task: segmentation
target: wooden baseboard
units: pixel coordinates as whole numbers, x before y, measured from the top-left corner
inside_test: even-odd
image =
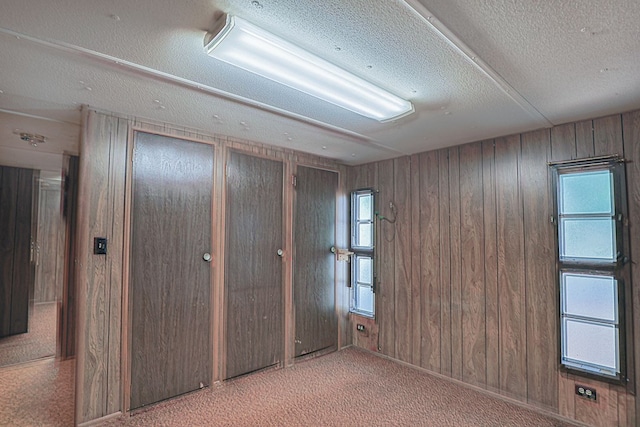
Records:
[[[100,418],[95,419],[79,424],[76,425],[79,427],[87,427],[96,426],[101,424],[109,420],[115,419],[123,416],[123,413],[119,411],[119,412],[114,413]]]
[[[554,419],[580,427],[590,427],[590,426],[574,419],[565,417],[559,414],[513,398],[500,394],[497,392],[464,382],[418,366],[390,357],[386,355],[363,348],[353,346],[359,350],[376,356],[425,373],[432,376],[481,393],[488,396],[516,405],[520,407]]]

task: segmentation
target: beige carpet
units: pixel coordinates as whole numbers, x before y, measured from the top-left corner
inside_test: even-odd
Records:
[[[557,427],[570,425],[435,377],[422,372],[353,348],[299,363],[292,368],[267,371],[240,378],[208,389],[155,405],[133,415],[110,420],[106,426],[480,426]]]
[[[44,360],[8,367],[0,368],[0,426],[24,427],[41,426],[64,427],[73,425],[74,403],[74,360],[58,362],[51,358]]]
[[[29,320],[29,331],[26,333],[0,338],[0,366],[6,366],[54,356],[56,349],[56,312],[57,302],[51,302],[49,303],[40,303],[34,305],[32,314]]]

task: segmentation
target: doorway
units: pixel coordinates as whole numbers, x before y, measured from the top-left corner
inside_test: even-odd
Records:
[[[337,348],[338,334],[338,325],[335,302],[335,268],[336,198],[338,186],[338,174],[331,171],[308,167],[298,166],[296,180],[296,199],[294,232],[295,250],[294,277],[295,341],[295,357],[326,349]]]
[[[0,327],[0,366],[8,366],[56,356],[70,356],[62,353],[61,313],[69,307],[62,298],[65,293],[65,258],[69,256],[65,246],[66,228],[62,213],[62,174],[60,170],[47,171],[1,166],[0,170],[1,206],[0,221],[1,233],[0,254],[3,276],[0,285],[0,301],[2,305]]]
[[[214,149],[212,145],[145,133],[136,132],[134,146],[131,222],[130,291],[131,381],[130,409],[134,409],[198,389],[210,384],[212,371],[210,321],[212,206]]]
[[[283,359],[283,292],[282,287],[283,261],[283,167],[283,162],[231,151],[227,160],[225,274],[226,366],[225,379],[244,374],[278,364]]]

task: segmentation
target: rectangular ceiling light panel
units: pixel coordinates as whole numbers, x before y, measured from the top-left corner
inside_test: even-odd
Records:
[[[414,109],[412,103],[399,97],[348,72],[236,16],[224,15],[218,22],[215,30],[205,36],[205,50],[210,56],[256,74],[354,112],[381,122],[398,118],[412,113]]]

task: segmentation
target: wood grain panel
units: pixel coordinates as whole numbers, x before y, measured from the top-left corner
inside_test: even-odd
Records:
[[[624,151],[623,144],[621,115],[620,114],[597,119],[593,120],[594,136],[594,155],[598,156],[605,155],[615,155],[613,154],[623,155]]]
[[[640,110],[622,115],[624,135],[624,157],[629,160],[626,164],[627,181],[628,191],[627,197],[628,201],[630,249],[632,263],[631,268],[631,282],[635,290],[632,294],[633,319],[632,320],[634,341],[634,377],[630,381],[635,381],[636,391],[640,384],[640,293],[637,289],[640,282]],[[640,399],[636,394],[635,405],[628,405],[633,409],[628,418],[637,422],[640,418]],[[634,425],[634,423],[627,424]]]
[[[576,139],[579,133],[580,140],[584,141],[585,127],[591,128],[591,121],[581,123],[579,131],[577,125],[574,123],[553,127],[550,134],[551,142],[551,161],[558,161],[577,159],[576,146]],[[561,372],[556,369],[557,382],[558,386],[557,392],[558,400],[557,407],[560,415],[573,419],[575,418],[575,392],[574,388],[575,384],[566,373]],[[556,288],[556,299],[559,299],[558,282],[556,277],[553,282]],[[556,343],[558,340],[559,328],[555,330]],[[556,258],[555,239],[554,239],[554,263]],[[553,394],[553,390],[546,388],[547,392]],[[553,305],[559,308],[559,300]],[[554,356],[557,360],[559,356],[557,352]],[[552,233],[556,233],[555,226]],[[555,318],[559,317],[556,313]]]
[[[411,172],[410,157],[402,157],[394,160],[394,203],[396,207],[396,221],[393,225],[395,230],[394,242],[395,246],[394,261],[395,306],[394,313],[396,358],[406,362],[412,363],[412,332],[411,269],[412,254],[411,249],[411,202],[410,198]]]
[[[76,340],[76,321],[77,305],[76,282],[74,265],[77,257],[77,249],[75,244],[77,228],[77,202],[78,180],[78,156],[70,156],[67,161],[64,188],[65,193],[64,202],[65,242],[64,246],[66,255],[64,269],[63,303],[62,344],[61,357],[66,358],[71,357],[75,355]]]
[[[451,291],[451,346],[452,376],[457,379],[462,379],[463,352],[462,313],[462,300],[461,277],[462,264],[461,255],[461,219],[460,196],[460,170],[459,147],[454,147],[449,149],[449,185],[450,221],[449,225],[450,231],[450,238],[451,260],[450,269]]]
[[[10,167],[0,167],[0,228],[0,279],[0,337],[8,336],[12,334],[11,321],[11,313],[13,285],[14,253],[14,248],[16,237],[16,223],[18,196],[19,169]]]
[[[210,265],[201,258],[203,254],[210,251],[213,150],[210,145],[137,132],[134,149],[131,254],[131,288],[130,292],[132,333],[131,362],[131,409],[136,408],[197,389],[210,382],[211,370],[209,341],[210,327]]]
[[[283,193],[283,166],[281,162],[252,156],[233,151],[229,155],[227,169],[225,279],[226,301],[226,379],[279,363],[283,356],[283,327],[282,260],[276,252],[283,247],[282,219]]]
[[[575,395],[575,389],[572,389],[575,401],[575,419],[586,424],[601,427],[615,427],[619,426],[617,408],[618,400],[616,391],[609,384],[601,382],[581,378],[575,379],[574,384],[578,384],[596,389],[597,393],[597,399],[595,402]]]
[[[106,415],[106,389],[108,383],[106,379],[108,358],[107,353],[107,344],[104,340],[107,320],[106,293],[108,280],[106,270],[106,257],[93,256],[93,237],[105,236],[108,229],[106,222],[107,201],[106,196],[108,188],[110,137],[111,125],[113,118],[84,110],[85,134],[81,140],[79,200],[83,200],[78,207],[78,261],[76,268],[81,303],[79,307],[78,324],[78,340],[76,395],[76,422],[81,423]],[[112,252],[118,249],[111,247]]]
[[[576,146],[576,154],[577,158],[587,158],[595,155],[593,132],[593,120],[586,120],[575,124]]]
[[[437,152],[432,151],[420,155],[420,189],[420,205],[419,230],[418,235],[421,243],[419,265],[422,294],[421,301],[421,315],[422,319],[421,334],[421,367],[440,373],[440,352],[441,298],[440,270],[438,260],[440,256],[439,186],[439,165]]]
[[[18,179],[15,229],[14,258],[12,285],[11,324],[11,334],[24,333],[28,331],[29,311],[30,298],[33,292],[33,272],[30,260],[30,249],[32,218],[33,170],[21,168],[18,171]]]
[[[62,254],[62,249],[58,247],[58,239],[60,231],[60,188],[53,188],[47,184],[47,188],[40,184],[39,198],[40,197],[38,217],[38,237],[37,241],[38,249],[38,261],[36,269],[35,291],[33,297],[35,302],[55,302],[58,289],[61,289],[61,275],[58,269],[58,259],[60,254]]]
[[[485,289],[486,355],[486,387],[493,391],[498,391],[500,386],[499,354],[500,344],[498,273],[497,244],[496,182],[495,157],[495,144],[493,140],[481,142],[482,148],[482,169],[484,249],[484,271]]]
[[[376,260],[378,276],[378,285],[376,289],[376,316],[379,327],[379,350],[384,354],[391,357],[396,357],[395,338],[395,246],[394,242],[396,231],[394,225],[384,221],[377,221],[376,228],[377,233]],[[393,218],[389,205],[394,200],[394,163],[392,159],[378,163],[378,190],[376,207],[382,216]]]
[[[523,215],[521,195],[519,191],[520,136],[496,139],[496,178],[498,274],[500,333],[500,388],[502,393],[520,400],[526,400],[527,367],[526,362],[526,299],[524,269]]]
[[[467,383],[478,385],[484,385],[486,381],[486,337],[485,310],[486,294],[485,290],[483,194],[483,185],[482,181],[483,167],[482,144],[469,144],[460,147],[460,220],[461,274],[462,355],[462,380]]]
[[[573,380],[569,378],[569,374],[562,372],[558,372],[558,413],[562,416],[572,419],[576,418],[575,417],[575,384]]]
[[[524,249],[527,314],[527,390],[528,402],[554,412],[558,408],[557,381],[558,347],[557,343],[558,323],[558,303],[557,280],[555,272],[555,230],[549,219],[552,214],[553,201],[550,171],[546,163],[551,156],[550,130],[542,130],[522,135],[522,159],[520,179],[522,196],[524,203]]]
[[[576,127],[575,122],[563,125],[554,127],[551,130],[551,154],[550,161],[557,161],[575,159],[576,157]]]
[[[349,168],[348,173],[348,186],[350,191],[366,188],[375,188],[377,185],[377,163],[370,163],[368,164],[362,165],[355,167]]]
[[[338,173],[314,168],[300,166],[297,171],[294,233],[295,239],[294,272],[293,283],[295,318],[295,357],[331,347],[336,347],[338,335],[335,299],[335,256],[330,250],[336,243],[335,233],[336,227],[336,194],[338,187]]]
[[[411,334],[412,341],[411,346],[412,350],[411,363],[416,366],[421,366],[421,351],[422,319],[421,268],[421,240],[420,242],[421,233],[420,210],[422,202],[420,187],[421,178],[420,159],[420,155],[413,155],[410,162],[411,170],[410,174],[411,186],[408,195],[411,206],[411,217],[410,221],[411,227],[410,237],[411,243],[411,277],[410,281],[411,285],[410,299],[411,305]]]
[[[109,209],[107,219],[108,223],[107,236],[112,245],[111,252],[112,256],[108,258],[107,270],[109,286],[107,290],[108,306],[108,335],[104,338],[108,345],[107,360],[107,369],[106,414],[114,413],[122,409],[122,387],[121,380],[122,352],[122,308],[124,249],[124,212],[127,142],[129,131],[128,120],[114,117],[110,135],[111,140],[110,155],[109,190],[107,196]]]
[[[441,331],[440,335],[441,363],[441,373],[447,376],[452,376],[452,331],[451,296],[451,268],[450,213],[449,160],[449,154],[448,150],[444,149],[438,151],[439,161],[439,208],[440,230],[440,255],[439,259],[440,275],[441,315]]]

